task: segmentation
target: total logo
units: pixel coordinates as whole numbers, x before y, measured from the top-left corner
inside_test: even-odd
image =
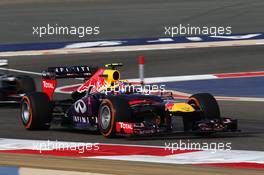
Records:
[[[87,110],[87,108],[85,102],[81,99],[79,100],[75,103],[74,108],[77,113],[81,113],[84,114]]]
[[[124,129],[131,129],[132,130],[133,129],[133,125],[129,123],[126,123],[120,122],[120,127]]]
[[[43,81],[43,84],[44,88],[53,89],[55,88],[53,84],[49,82],[45,81]]]

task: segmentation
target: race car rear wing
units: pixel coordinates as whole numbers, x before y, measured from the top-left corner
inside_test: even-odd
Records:
[[[97,70],[97,68],[96,67],[86,66],[73,66],[69,67],[50,67],[46,70],[42,72],[42,92],[46,93],[49,97],[51,101],[55,90],[57,86],[57,79],[70,78],[83,78],[86,80],[87,80],[93,76],[93,75]]]
[[[118,81],[120,78],[120,73],[117,69],[117,67],[119,67],[123,65],[120,63],[111,63],[113,64],[108,64],[104,67],[109,68],[107,69],[88,66],[82,66],[60,67],[50,67],[45,71],[42,72],[42,91],[48,95],[51,100],[52,100],[53,94],[56,88],[57,84],[57,79],[68,78],[84,78],[85,82],[76,90],[81,93],[86,91],[92,86],[96,88],[99,88],[107,83],[110,84],[114,82],[112,81]]]
[[[92,76],[96,71],[98,69],[95,67],[87,66],[83,65],[85,66],[80,66],[62,67],[49,67],[47,70],[42,72],[42,77],[48,79],[53,79],[70,78],[88,78]]]

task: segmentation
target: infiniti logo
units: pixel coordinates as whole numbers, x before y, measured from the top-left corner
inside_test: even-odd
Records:
[[[77,113],[82,113],[82,114],[86,112],[87,108],[83,100],[79,100],[75,103],[74,108]]]

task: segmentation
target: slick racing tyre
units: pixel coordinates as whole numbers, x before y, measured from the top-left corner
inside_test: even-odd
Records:
[[[131,116],[132,116],[130,107],[129,106],[128,102],[126,99],[119,96],[114,96],[103,100],[99,108],[98,119],[98,126],[100,131],[103,136],[108,137],[115,137],[116,135],[116,122],[127,122],[131,121]]]
[[[216,100],[211,94],[207,93],[199,93],[191,96],[188,101],[188,104],[191,104],[195,108],[201,110],[202,113],[201,116],[202,119],[219,119],[220,117],[220,111],[219,106]]]
[[[23,75],[20,75],[16,77],[16,88],[17,92],[22,94],[25,93],[35,92],[36,91],[36,87],[34,79],[32,77]]]
[[[41,92],[36,92],[27,95],[22,98],[21,105],[21,112],[20,114],[22,122],[25,128],[29,130],[44,130],[49,129],[51,120],[52,112],[52,104],[47,95]]]
[[[183,117],[184,131],[193,131],[197,130],[196,126],[196,122],[198,122],[204,120],[209,120],[220,119],[220,112],[218,104],[216,100],[211,94],[205,93],[199,93],[191,96],[188,100],[188,104],[192,105],[199,113],[193,113],[191,114],[187,117]]]

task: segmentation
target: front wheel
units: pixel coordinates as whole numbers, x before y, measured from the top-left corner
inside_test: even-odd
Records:
[[[116,122],[131,122],[132,118],[131,110],[129,106],[128,101],[127,99],[120,96],[114,96],[103,100],[99,108],[98,115],[98,126],[100,131],[102,135],[109,138],[110,137],[115,137],[116,135]]]
[[[211,94],[207,93],[200,93],[192,95],[189,99],[187,103],[193,106],[197,109],[201,111],[201,118],[204,119],[219,119],[220,117],[220,111],[219,106],[216,100]]]
[[[113,137],[115,134],[115,130],[114,126],[115,118],[114,109],[113,105],[111,101],[107,99],[104,99],[102,103],[99,108],[99,118],[98,122],[100,131],[105,137]]]
[[[184,131],[191,131],[196,130],[195,128],[196,122],[202,121],[205,120],[209,120],[220,119],[220,112],[218,104],[216,100],[211,94],[207,93],[197,93],[199,94],[195,94],[190,97],[189,98],[187,102],[189,104],[195,108],[197,112],[191,114],[185,117],[183,117]]]
[[[22,98],[21,105],[21,112],[20,114],[22,122],[25,128],[29,130],[44,130],[49,129],[51,120],[52,112],[52,106],[51,102],[46,94],[40,92],[36,92],[27,95]]]

